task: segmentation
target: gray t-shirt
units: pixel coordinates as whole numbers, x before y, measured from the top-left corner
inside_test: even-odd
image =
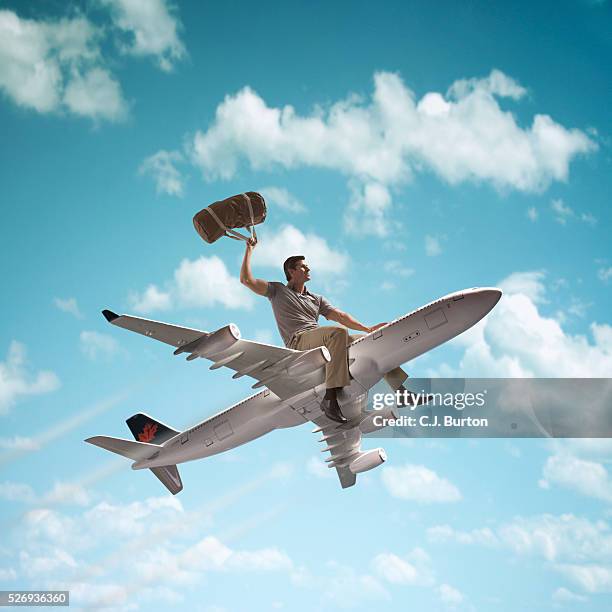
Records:
[[[329,302],[322,296],[313,294],[306,290],[300,294],[281,282],[269,281],[266,296],[270,300],[279,331],[286,346],[290,344],[291,340],[295,334],[318,327],[318,315],[326,316],[333,308]]]

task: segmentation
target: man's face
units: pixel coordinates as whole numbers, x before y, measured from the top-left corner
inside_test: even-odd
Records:
[[[292,282],[299,283],[304,283],[310,280],[310,270],[308,266],[304,260],[300,260],[296,265],[295,269],[291,270],[292,278]]]

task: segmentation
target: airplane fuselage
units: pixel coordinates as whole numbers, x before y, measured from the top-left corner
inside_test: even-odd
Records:
[[[380,329],[357,340],[348,348],[349,368],[352,378],[351,384],[344,389],[339,399],[347,418],[356,417],[350,411],[360,411],[357,398],[367,396],[368,390],[381,380],[385,373],[415,358],[462,333],[483,318],[497,302],[501,294],[498,289],[476,288],[450,294],[396,319]],[[276,429],[300,425],[310,421],[313,413],[320,412],[320,403],[325,391],[325,383],[283,401],[268,389],[255,394],[170,439],[152,457],[133,463],[133,469],[143,469],[177,464],[218,454],[260,437]]]

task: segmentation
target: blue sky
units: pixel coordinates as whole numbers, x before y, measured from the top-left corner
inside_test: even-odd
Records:
[[[282,280],[279,262],[296,251],[306,254],[313,270],[311,288],[369,325],[394,318],[454,290],[476,286],[501,286],[505,297],[486,320],[456,340],[405,366],[412,376],[609,377],[612,367],[610,212],[610,7],[608,2],[456,3],[231,3],[103,0],[79,3],[0,3],[1,241],[4,296],[0,343],[0,504],[4,537],[0,546],[0,588],[70,588],[76,608],[239,610],[379,609],[486,610],[608,609],[612,587],[612,448],[608,440],[554,441],[384,440],[389,461],[344,492],[322,465],[318,445],[308,426],[272,434],[220,457],[181,466],[185,490],[173,499],[152,476],[81,441],[96,434],[130,437],[124,419],[142,410],[177,428],[189,426],[249,394],[249,383],[173,357],[167,348],[108,326],[98,311],[106,308],[210,330],[235,321],[245,337],[280,343],[268,303],[249,294],[237,281],[243,247],[230,239],[206,246],[192,229],[191,216],[208,203],[249,189],[264,192],[269,211],[254,258],[255,273],[267,279]]]

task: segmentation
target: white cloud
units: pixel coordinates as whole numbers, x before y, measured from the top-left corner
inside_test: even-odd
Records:
[[[441,584],[438,588],[438,592],[441,602],[450,607],[455,607],[460,605],[464,602],[464,597],[462,593],[457,589],[447,584]]]
[[[148,313],[158,311],[164,311],[169,310],[172,306],[172,301],[170,293],[161,291],[156,285],[149,285],[142,294],[132,293],[129,298],[129,302],[135,311],[141,313]]]
[[[175,165],[183,160],[183,156],[178,151],[170,151],[160,150],[143,161],[139,168],[139,174],[151,174],[155,181],[157,193],[181,197],[183,196],[184,183],[182,175]]]
[[[14,501],[26,503],[31,503],[35,501],[36,497],[32,488],[29,484],[10,482],[6,482],[0,483],[0,498],[10,501]]]
[[[5,581],[13,581],[17,579],[17,575],[16,571],[12,568],[0,568],[0,580]]]
[[[603,267],[598,270],[597,275],[600,280],[606,283],[611,279],[612,279],[612,267]]]
[[[390,260],[385,262],[384,266],[383,266],[385,273],[389,274],[392,277],[399,277],[406,278],[411,276],[415,273],[414,269],[409,267],[404,263],[398,260]]]
[[[425,551],[419,548],[416,548],[405,556],[404,558],[392,553],[381,553],[375,556],[372,561],[372,568],[379,578],[393,584],[416,586],[432,586],[434,583],[433,571],[431,567],[431,560]]]
[[[186,50],[177,32],[181,27],[180,20],[174,15],[176,11],[174,6],[166,0],[148,0],[144,2],[137,0],[102,0],[103,3],[111,9],[114,25],[128,35],[129,43],[121,45],[121,50],[125,53],[137,56],[146,56],[151,55],[156,57],[160,68],[165,71],[172,70],[174,63],[186,56]]]
[[[552,563],[598,563],[612,561],[612,535],[609,525],[603,520],[594,521],[569,514],[556,515],[542,514],[529,517],[516,517],[510,521],[494,527],[467,531],[456,530],[447,525],[432,527],[427,530],[428,539],[435,542],[444,542],[453,541],[461,544],[505,548],[520,556],[531,556],[541,558]]]
[[[77,564],[73,556],[64,550],[59,548],[54,548],[49,554],[33,556],[26,551],[21,551],[20,556],[21,566],[24,573],[30,577],[40,579],[55,571],[65,571],[76,568]]]
[[[565,205],[562,199],[554,199],[551,203],[551,208],[556,215],[556,219],[558,223],[565,225],[568,218],[574,216],[574,212],[569,206]]]
[[[39,443],[34,439],[20,436],[15,436],[12,438],[0,438],[0,448],[9,450],[24,451],[29,451],[38,450],[40,447]]]
[[[537,221],[538,217],[538,212],[536,208],[534,207],[529,207],[527,211],[527,216],[529,220],[533,222]]]
[[[593,226],[597,225],[598,221],[591,213],[581,213],[580,218],[581,221],[589,225]]]
[[[353,94],[325,109],[318,107],[308,115],[299,115],[292,106],[271,107],[249,86],[228,97],[217,107],[215,119],[206,131],[198,131],[193,137],[190,149],[191,158],[207,180],[233,178],[244,160],[253,170],[268,170],[278,166],[290,169],[306,166],[336,170],[347,176],[352,194],[345,220],[346,230],[383,236],[389,231],[391,200],[389,188],[410,180],[415,173],[432,171],[449,183],[486,182],[499,189],[514,189],[526,192],[541,192],[552,182],[567,180],[570,164],[576,155],[593,151],[597,145],[582,131],[563,127],[546,114],[535,115],[529,127],[521,128],[513,115],[499,107],[499,97],[518,99],[525,93],[520,85],[496,69],[487,78],[455,81],[446,97],[437,92],[429,92],[419,101],[397,74],[379,72],[374,75],[374,91],[369,102]]]
[[[127,108],[118,83],[101,65],[100,43],[101,31],[84,17],[51,21],[22,19],[11,10],[0,10],[0,87],[18,105],[43,113],[64,110],[96,119],[119,120],[125,117]]]
[[[74,504],[83,506],[88,505],[90,501],[90,497],[87,491],[80,485],[75,483],[61,482],[56,482],[53,488],[45,495],[41,497],[37,496],[32,487],[25,483],[8,482],[0,483],[0,497],[9,501],[16,501],[31,504],[43,504],[41,505],[61,503]]]
[[[89,492],[81,485],[77,483],[63,482],[56,482],[53,487],[42,499],[40,503],[45,504],[73,504],[81,506],[87,506],[92,501]]]
[[[314,280],[320,275],[327,277],[344,273],[348,266],[349,259],[347,254],[332,249],[323,238],[314,233],[304,233],[292,225],[284,225],[278,230],[273,232],[265,229],[261,231],[260,241],[255,249],[252,261],[253,266],[262,266],[271,267],[283,274],[282,265],[286,258],[292,255],[304,255],[311,269],[311,275]]]
[[[506,290],[499,303],[485,319],[470,330],[452,341],[456,346],[464,346],[465,350],[456,368],[445,364],[437,371],[438,375],[465,377],[568,377],[572,378],[589,377],[600,377],[607,378],[612,370],[612,325],[592,323],[590,327],[592,340],[581,334],[573,335],[565,332],[558,321],[540,314],[534,298],[539,302],[545,301],[545,289],[540,271],[512,275],[498,284]]]
[[[391,194],[386,186],[379,182],[369,181],[362,185],[355,182],[351,183],[351,197],[344,216],[344,227],[348,233],[356,235],[372,235],[382,237],[387,236],[394,227],[388,217],[392,202]]]
[[[426,255],[431,257],[435,256],[439,256],[442,252],[440,242],[440,238],[435,236],[427,235],[425,237],[425,249]]]
[[[307,472],[312,475],[318,478],[334,478],[336,474],[335,470],[329,468],[327,464],[318,457],[316,456],[311,456],[306,465]]]
[[[95,119],[118,120],[123,119],[127,113],[127,105],[123,99],[120,85],[107,70],[97,67],[88,70],[84,75],[75,70],[71,79],[67,84],[64,94],[64,102],[67,108],[75,114]]]
[[[555,220],[562,225],[566,225],[569,219],[576,218],[585,223],[591,226],[597,225],[597,219],[590,213],[582,213],[578,217],[572,208],[565,204],[562,199],[555,199],[551,201],[551,208],[555,215]]]
[[[583,495],[612,503],[612,480],[606,469],[601,463],[576,457],[567,453],[551,455],[547,460],[543,470],[544,480],[542,484],[545,488],[553,484],[573,490]]]
[[[474,92],[483,92],[501,97],[508,97],[517,100],[526,95],[527,91],[516,81],[498,70],[492,70],[489,76],[483,79],[464,79],[456,81],[449,90],[449,95],[457,99],[461,99]]]
[[[459,501],[462,497],[458,488],[449,481],[439,476],[433,471],[423,466],[408,464],[402,467],[387,467],[382,470],[382,481],[389,493],[394,497],[405,500],[415,501],[419,503],[446,503]]]
[[[303,203],[286,189],[272,186],[261,188],[259,191],[266,201],[267,204],[271,204],[289,212],[296,213],[303,213],[307,210]]]
[[[94,331],[82,331],[80,335],[80,346],[81,350],[89,359],[96,360],[100,358],[108,358],[119,352],[119,345],[116,339],[111,336]]]
[[[498,544],[498,539],[492,530],[488,527],[475,529],[470,531],[459,531],[454,529],[448,525],[441,525],[432,527],[427,529],[427,536],[430,541],[435,542],[455,541],[461,544],[477,544],[485,546],[492,546]]]
[[[427,529],[429,540],[440,542],[454,541],[462,544],[487,546],[509,551],[520,557],[527,556],[542,559],[547,562],[549,568],[562,574],[587,592],[596,593],[612,592],[612,535],[609,524],[602,520],[594,521],[569,514],[555,515],[544,514],[528,517],[519,517],[491,529],[487,528],[468,532],[456,530],[447,525]],[[573,599],[565,590],[552,597],[558,601]],[[482,537],[486,529],[487,535]]]
[[[174,520],[184,512],[182,505],[176,497],[152,497],[145,500],[123,504],[113,504],[106,502],[101,502],[84,514],[85,523],[95,525],[97,535],[112,534],[116,536],[142,536],[147,530],[151,528],[150,519],[154,517],[157,523]]]
[[[317,590],[322,592],[325,599],[333,604],[333,609],[361,606],[368,600],[391,600],[390,595],[376,578],[368,574],[360,573],[353,568],[336,562],[328,562],[326,566],[327,576],[317,586]]]
[[[133,293],[129,296],[130,305],[139,313],[148,313],[158,310],[167,310],[173,307],[193,308],[210,307],[220,304],[228,308],[238,309],[242,308],[247,309],[252,308],[253,298],[248,289],[242,286],[238,278],[231,275],[222,260],[216,256],[207,257],[203,256],[195,260],[183,259],[174,273],[172,281],[166,283],[169,291],[163,291],[155,285],[149,285],[143,294]]]
[[[541,271],[532,271],[528,272],[516,272],[511,274],[500,282],[499,286],[505,294],[522,294],[526,296],[533,302],[537,304],[546,303],[547,301],[545,297],[546,292],[546,288],[543,282],[545,277],[545,273]]]
[[[70,298],[64,299],[56,297],[53,301],[56,307],[60,310],[67,313],[71,314],[75,317],[79,319],[84,318],[80,310],[77,302],[75,298]]]
[[[569,590],[564,587],[560,587],[553,592],[552,596],[552,600],[556,603],[567,603],[584,602],[589,600],[585,596],[579,595]]]
[[[589,593],[612,593],[612,567],[593,564],[581,565],[583,564],[562,564],[556,567],[560,572]]]
[[[179,298],[184,305],[193,307],[212,306],[219,303],[229,308],[250,308],[252,303],[251,295],[247,291],[240,283],[237,277],[231,276],[222,260],[215,256],[209,258],[203,257],[193,261],[186,259],[182,261],[179,267],[175,272],[174,277]]]
[[[33,374],[27,369],[26,354],[26,349],[24,345],[13,340],[10,345],[6,361],[0,363],[0,414],[5,414],[16,402],[21,396],[41,394],[56,390],[61,385],[58,377],[52,371],[39,371]]]

